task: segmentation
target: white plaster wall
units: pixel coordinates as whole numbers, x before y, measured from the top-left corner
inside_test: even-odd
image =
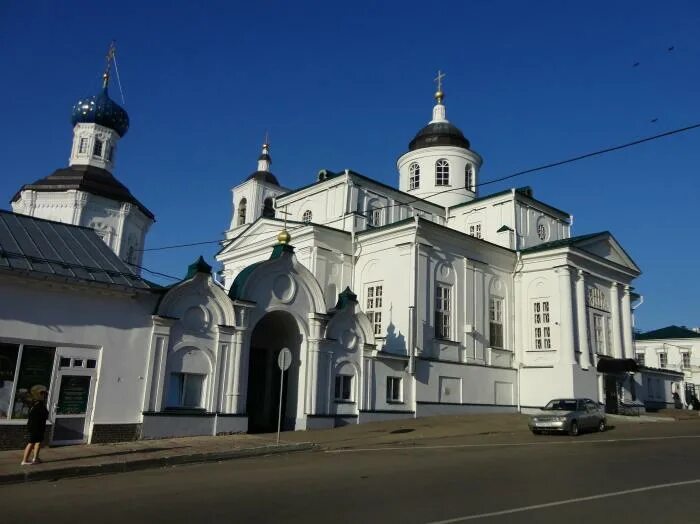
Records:
[[[456,364],[431,360],[420,359],[416,361],[416,402],[470,405],[478,405],[486,407],[504,406],[511,407],[517,405],[518,388],[517,383],[517,370],[465,364]],[[446,391],[445,384],[449,384],[450,391]],[[446,382],[445,378],[454,379]],[[497,404],[497,389],[499,394]],[[504,395],[505,390],[510,394]]]
[[[93,424],[140,423],[144,392],[146,367],[151,330],[151,317],[157,299],[155,295],[137,295],[109,294],[94,290],[88,291],[79,288],[54,285],[44,281],[15,280],[8,277],[0,279],[0,334],[3,339],[45,345],[100,348]]]
[[[395,411],[414,411],[413,383],[413,376],[408,373],[408,361],[377,358],[373,360],[373,384],[374,390],[373,403],[366,408],[370,410]],[[402,393],[402,401],[401,403],[387,401],[387,377],[401,377]]]

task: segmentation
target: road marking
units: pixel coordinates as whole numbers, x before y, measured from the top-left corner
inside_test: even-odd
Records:
[[[675,487],[700,483],[700,479],[661,484],[654,485],[631,489],[563,500],[548,503],[526,506],[504,510],[458,517],[450,519],[431,522],[427,524],[451,524],[473,520],[529,511],[546,508],[613,497]]]
[[[548,442],[544,441],[536,442],[496,443],[440,445],[412,446],[401,446],[345,449],[325,450],[325,453],[346,453],[365,452],[394,451],[398,450],[403,451],[440,449],[467,448],[502,447],[538,446],[607,443],[642,441],[668,440],[683,439],[699,439],[700,435],[682,435],[678,436],[652,437],[644,437],[613,439],[570,440],[564,441],[556,441]]]

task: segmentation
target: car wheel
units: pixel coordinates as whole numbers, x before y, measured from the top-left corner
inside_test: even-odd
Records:
[[[572,421],[569,430],[569,435],[572,436],[578,436],[579,434],[579,429],[578,425],[576,421]]]
[[[606,429],[606,421],[603,419],[601,419],[598,425],[598,431],[600,432],[604,432]]]

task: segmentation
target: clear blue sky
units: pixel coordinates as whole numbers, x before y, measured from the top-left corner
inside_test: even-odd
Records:
[[[485,160],[480,181],[700,121],[700,4],[696,1],[499,2],[481,1],[425,2],[108,2],[0,2],[0,163],[0,193],[6,209],[18,188],[67,164],[72,136],[68,115],[78,97],[98,91],[108,41],[115,39],[131,128],[120,145],[115,174],[157,217],[146,247],[220,239],[231,218],[231,188],[254,170],[265,130],[270,130],[274,173],[287,188],[310,183],[320,168],[352,169],[394,186],[398,183],[395,162],[417,130],[430,119],[435,71],[446,70],[445,92],[448,118],[459,126]],[[638,328],[650,329],[670,324],[700,325],[698,215],[700,129],[616,153],[481,188],[482,195],[513,186],[532,185],[536,197],[574,215],[574,235],[610,229],[644,271],[635,288],[646,298],[636,315]],[[147,253],[144,266],[179,277],[201,252],[212,264],[216,245]],[[111,96],[121,101],[115,84]]]

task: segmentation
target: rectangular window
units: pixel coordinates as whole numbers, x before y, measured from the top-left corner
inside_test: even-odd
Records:
[[[202,408],[202,394],[205,375],[188,373],[175,372],[170,374],[170,378],[166,402],[166,406],[172,408]]]
[[[39,392],[43,390],[48,392],[53,372],[55,348],[25,345],[21,347],[19,371],[17,376],[15,393],[11,416],[15,419],[26,419],[33,401],[37,399]]]
[[[664,369],[667,367],[667,354],[664,352],[662,352],[658,354],[659,362],[659,368]]]
[[[353,375],[336,375],[335,380],[335,400],[340,401],[352,401],[352,383]]]
[[[102,156],[103,148],[103,141],[96,137],[93,150],[93,156],[101,157]]]
[[[436,338],[447,339],[448,341],[451,337],[451,287],[438,284],[436,288],[435,317],[435,330]]]
[[[471,224],[469,227],[469,235],[481,239],[482,237],[481,228],[481,224],[479,223],[475,223],[477,224]]]
[[[19,345],[15,344],[6,344],[2,343],[0,346],[0,419],[5,419],[9,417],[10,413],[10,403],[15,384],[16,376],[15,377],[19,351]]]
[[[382,328],[382,316],[383,294],[383,285],[380,283],[367,286],[366,291],[366,307],[365,311],[372,326],[374,335],[380,335],[383,333]]]
[[[546,350],[551,349],[551,336],[550,313],[549,301],[547,300],[533,302],[533,318],[535,345],[535,349]]]
[[[78,154],[83,154],[87,153],[88,143],[88,138],[80,138],[79,143],[79,149]]]
[[[637,353],[636,356],[636,361],[639,366],[645,366],[645,354],[643,353]]]
[[[378,227],[382,225],[382,209],[371,209],[369,216],[369,225],[374,227]]]
[[[691,367],[690,354],[689,352],[682,352],[681,354],[682,362],[682,366],[685,370]]]
[[[391,377],[387,377],[387,385],[386,398],[387,402],[402,402],[402,379],[399,377]]]
[[[503,299],[498,297],[490,297],[489,308],[490,334],[489,341],[490,347],[499,348],[504,348],[503,310]]]
[[[593,331],[595,350],[596,353],[606,355],[606,339],[605,318],[603,315],[595,314],[593,316]]]

